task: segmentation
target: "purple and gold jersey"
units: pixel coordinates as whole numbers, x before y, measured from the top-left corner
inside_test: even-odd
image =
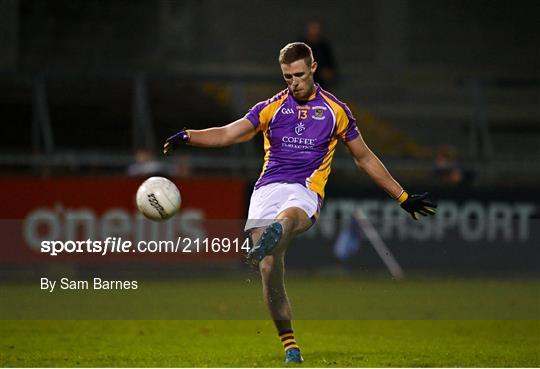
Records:
[[[308,101],[301,102],[292,97],[288,89],[284,90],[268,100],[256,104],[245,116],[264,137],[264,162],[261,174],[255,186],[256,189],[267,184],[276,182],[299,183],[315,192],[323,199],[324,190],[330,171],[331,164],[338,138],[346,142],[353,140],[360,135],[354,118],[348,107],[331,94],[317,86],[316,91]]]

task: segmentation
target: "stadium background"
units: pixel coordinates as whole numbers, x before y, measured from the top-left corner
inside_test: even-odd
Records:
[[[388,0],[322,2],[318,1],[78,1],[0,0],[0,188],[4,194],[0,241],[1,365],[78,365],[267,366],[279,365],[279,347],[260,341],[252,330],[273,336],[260,296],[258,277],[246,268],[238,254],[212,255],[93,256],[82,254],[55,258],[38,253],[39,237],[98,237],[112,233],[134,238],[140,229],[134,203],[135,188],[150,174],[165,174],[181,188],[184,203],[180,214],[168,223],[177,235],[226,228],[235,235],[246,215],[250,192],[262,166],[262,139],[222,150],[184,149],[169,159],[159,154],[163,139],[183,126],[203,128],[241,118],[252,105],[283,88],[276,54],[285,43],[302,38],[305,23],[318,19],[334,51],[339,79],[330,90],[349,104],[367,142],[406,189],[430,192],[441,206],[437,217],[415,224],[364,175],[358,172],[342,144],[336,152],[323,211],[317,226],[293,245],[287,257],[291,299],[306,341],[311,343],[314,366],[455,366],[538,365],[540,293],[538,288],[539,242],[540,58],[536,17],[540,13],[539,2]],[[61,345],[62,337],[92,336],[91,319],[99,327],[103,319],[136,319],[114,323],[117,331],[149,332],[161,344],[158,325],[137,319],[193,320],[177,327],[195,333],[201,346],[211,344],[216,356],[202,360],[200,351],[148,363],[135,353],[78,351],[79,363],[68,354],[74,347]],[[140,279],[139,291],[115,294],[45,294],[37,288],[40,276],[87,278]],[[364,210],[406,275],[399,281],[389,273],[364,231],[352,222],[358,209]],[[235,343],[259,342],[253,359],[231,359],[205,333],[205,329],[227,338],[227,320],[246,334]],[[438,348],[430,349],[421,340],[416,348],[399,346],[385,357],[372,354],[393,343],[395,324],[409,325],[403,338],[448,336]],[[63,348],[67,354],[51,355],[30,339],[27,330],[37,330],[40,341]],[[349,347],[339,340],[339,325],[358,326],[360,332],[349,332]],[[318,351],[326,335],[334,338],[339,348]],[[309,336],[320,322],[321,336]],[[150,348],[144,348],[149,358],[160,356]],[[378,326],[381,340],[370,340]],[[51,337],[49,328],[55,326],[59,334]],[[339,256],[335,247],[341,237]]]

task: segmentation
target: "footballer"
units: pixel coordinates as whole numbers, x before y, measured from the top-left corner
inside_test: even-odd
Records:
[[[169,154],[180,144],[202,147],[223,147],[248,141],[260,132],[264,137],[264,164],[259,178],[255,185],[251,198],[246,226],[254,245],[247,255],[248,261],[259,268],[262,279],[263,295],[285,351],[285,362],[298,363],[303,361],[299,346],[294,337],[291,310],[284,283],[284,255],[293,238],[309,229],[317,219],[325,195],[324,191],[330,172],[332,160],[338,140],[346,145],[358,168],[366,172],[374,182],[393,198],[416,220],[419,215],[426,216],[434,213],[435,204],[429,200],[427,192],[421,195],[410,195],[391,175],[375,154],[368,148],[359,131],[354,118],[348,107],[334,96],[320,87],[313,79],[317,66],[309,46],[298,41],[285,46],[279,53],[279,63],[287,88],[269,99],[258,103],[242,118],[228,125],[200,130],[190,130],[184,129],[167,139],[164,146],[164,153]]]

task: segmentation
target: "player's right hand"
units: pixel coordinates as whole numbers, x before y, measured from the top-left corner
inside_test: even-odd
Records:
[[[185,127],[177,133],[167,138],[163,147],[163,153],[166,155],[170,155],[178,146],[182,144],[186,144],[189,142],[190,136],[188,132]]]

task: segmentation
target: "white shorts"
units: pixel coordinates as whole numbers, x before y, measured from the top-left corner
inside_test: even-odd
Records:
[[[271,183],[254,190],[251,197],[247,221],[245,226],[245,230],[267,226],[273,223],[278,214],[288,208],[295,207],[299,208],[305,211],[314,223],[319,212],[321,203],[318,194],[298,183]]]

